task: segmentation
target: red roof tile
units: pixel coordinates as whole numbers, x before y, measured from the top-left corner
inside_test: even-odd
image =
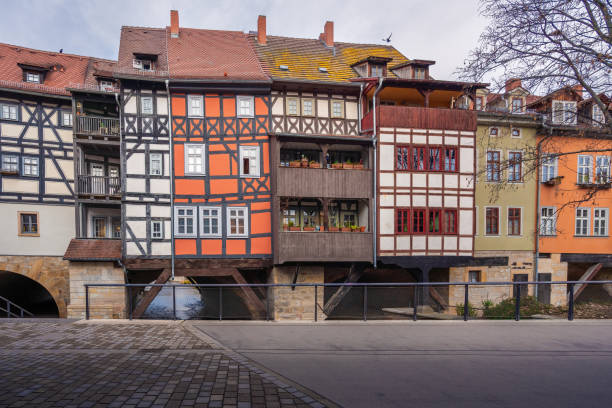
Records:
[[[121,242],[120,240],[103,239],[72,239],[64,255],[64,259],[74,261],[108,261],[121,259],[122,255]]]
[[[120,75],[130,75],[142,77],[167,77],[168,71],[166,44],[166,28],[160,28],[122,26],[121,33],[118,60],[116,73]],[[133,60],[136,54],[147,54],[157,56],[154,71],[144,71],[133,68]]]

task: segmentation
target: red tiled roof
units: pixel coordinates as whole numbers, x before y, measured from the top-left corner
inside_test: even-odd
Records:
[[[114,66],[115,62],[113,61],[90,57],[38,50],[7,44],[0,43],[0,87],[4,88],[19,89],[46,94],[59,95],[69,95],[66,87],[75,87],[85,84],[95,84],[94,68],[98,66],[107,69]],[[28,83],[23,81],[23,70],[18,64],[47,68],[43,84]]]
[[[121,259],[122,255],[122,248],[120,240],[100,239],[72,239],[64,255],[64,259],[74,261],[84,261],[88,260],[93,261],[108,261]]]
[[[122,26],[121,33],[118,60],[116,73],[120,75],[131,75],[141,77],[166,77],[168,73],[166,38],[166,28],[160,28],[138,27]],[[157,56],[154,71],[145,71],[134,69],[133,64],[134,54],[148,54]]]
[[[171,38],[169,27],[166,31],[168,46],[168,61],[171,78],[184,78],[224,80],[268,80],[268,76],[264,72],[256,55],[245,34],[238,31],[213,30],[184,28],[180,27],[178,38]]]

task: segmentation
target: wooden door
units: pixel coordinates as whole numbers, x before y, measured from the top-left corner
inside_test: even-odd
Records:
[[[546,304],[551,304],[551,284],[540,284],[537,288],[537,297],[539,302]],[[538,273],[538,281],[552,281],[552,273]]]

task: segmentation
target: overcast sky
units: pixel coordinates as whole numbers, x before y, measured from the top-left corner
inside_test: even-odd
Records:
[[[430,73],[438,79],[454,79],[453,72],[457,66],[462,64],[470,49],[474,47],[487,21],[478,14],[478,0],[401,0],[397,2],[370,0],[252,0],[248,1],[228,0],[150,0],[146,1],[124,0],[88,0],[82,1],[60,0],[3,1],[0,28],[0,42],[53,51],[63,48],[64,52],[113,59],[117,58],[121,25],[160,27],[169,26],[169,9],[179,9],[180,25],[184,27],[249,31],[256,30],[257,15],[267,15],[267,34],[311,38],[317,38],[326,20],[334,21],[336,41],[383,44],[381,39],[392,33],[391,44],[409,58],[430,59],[438,61]]]

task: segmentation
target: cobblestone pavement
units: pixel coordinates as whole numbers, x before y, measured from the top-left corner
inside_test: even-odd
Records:
[[[0,407],[173,407],[184,406],[207,407],[324,407],[326,402],[311,392],[289,382],[253,364],[243,357],[228,350],[184,322],[126,322],[108,321],[92,322],[56,320],[0,320]]]

